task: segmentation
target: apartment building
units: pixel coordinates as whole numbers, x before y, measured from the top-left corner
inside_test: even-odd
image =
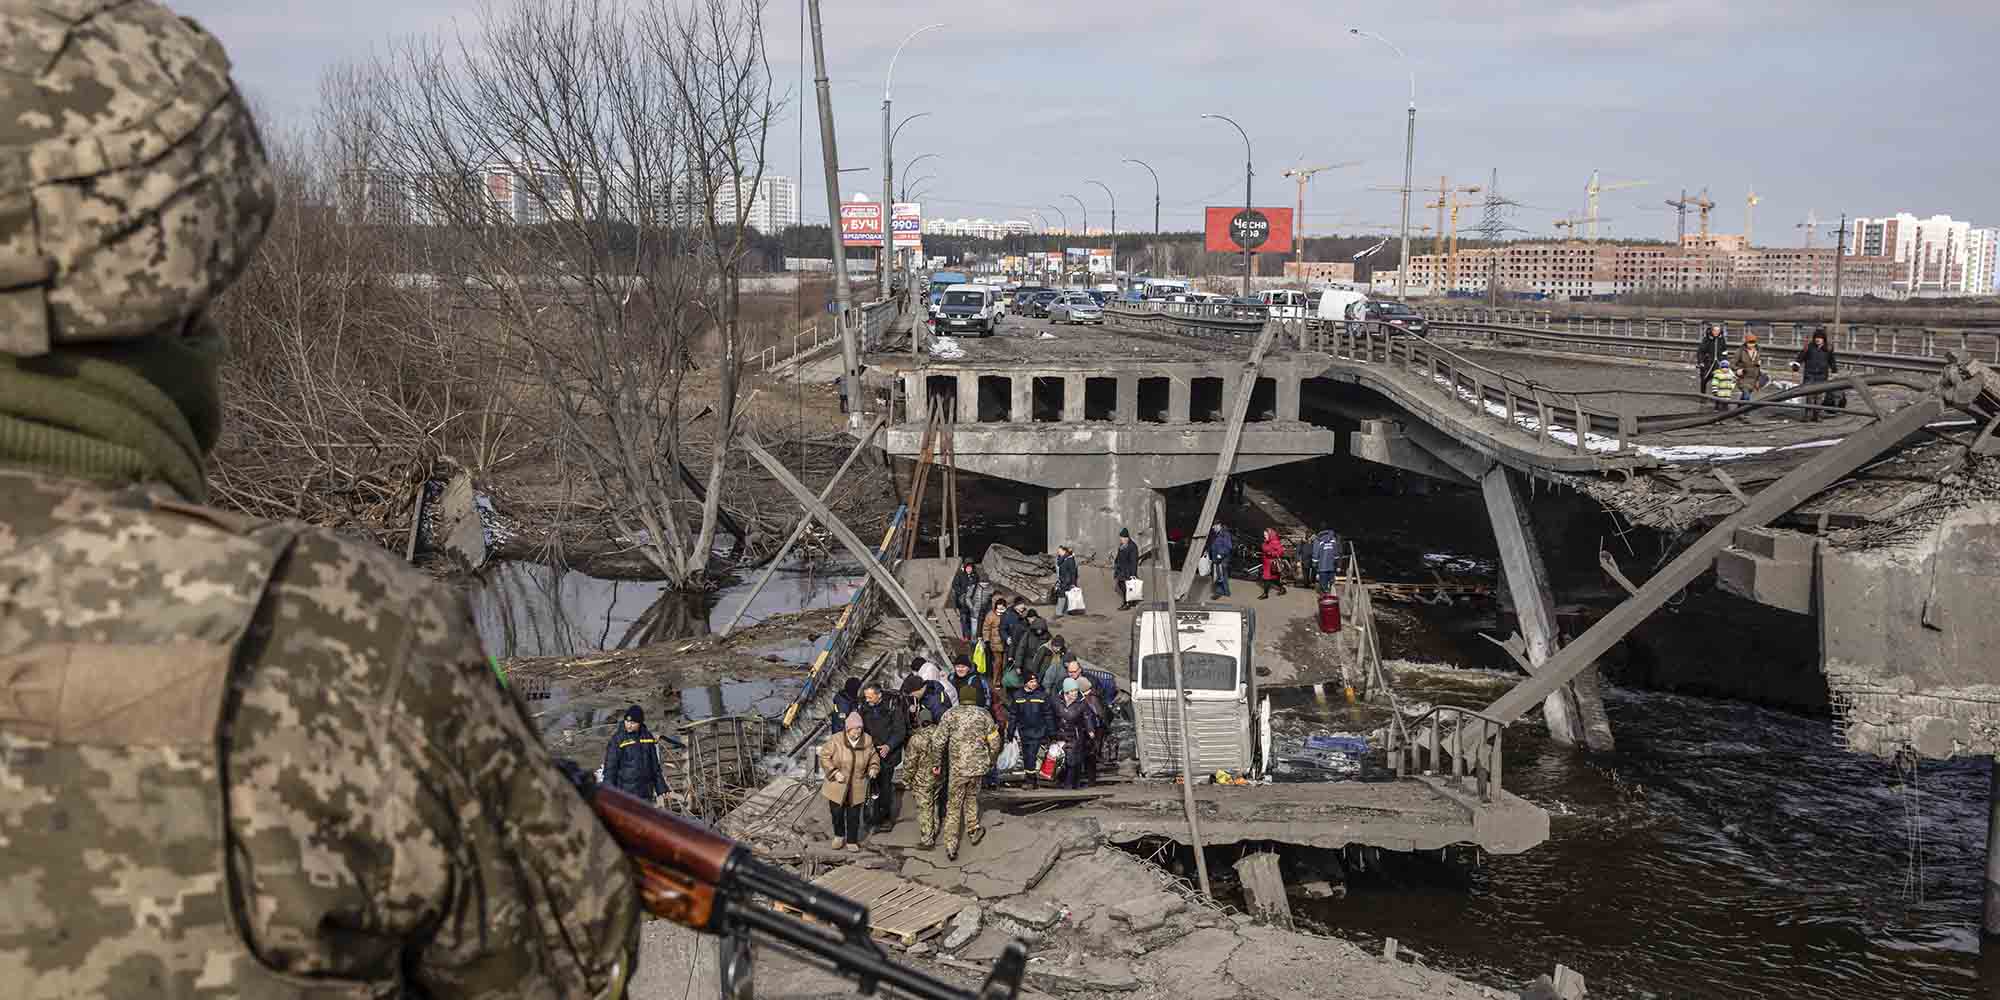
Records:
[[[1032,224],[1023,220],[1012,220],[996,221],[983,218],[971,219],[960,218],[954,220],[932,219],[923,221],[922,232],[928,235],[961,236],[996,240],[1015,235],[1028,235],[1034,231]]]
[[[1990,228],[1975,228],[1968,222],[1937,214],[1924,219],[1903,211],[1893,216],[1855,218],[1844,245],[1849,255],[1887,257],[1898,264],[1896,280],[1899,293],[1919,297],[1995,294],[1995,255],[2000,252],[2000,232]]]
[[[1410,264],[1409,288],[1413,294],[1436,295],[1442,287],[1459,294],[1485,294],[1490,281],[1497,279],[1503,292],[1569,299],[1649,292],[1687,293],[1749,288],[1785,294],[1832,295],[1837,254],[1834,249],[1720,249],[1738,245],[1724,240],[1715,246],[1624,245],[1586,242],[1526,243],[1495,249],[1472,249],[1458,253],[1456,280],[1451,279],[1446,262],[1436,255],[1413,255]],[[1899,297],[1896,279],[1900,265],[1891,258],[1849,256],[1841,263],[1844,294]],[[1377,272],[1372,281],[1377,289],[1396,287],[1396,272]]]

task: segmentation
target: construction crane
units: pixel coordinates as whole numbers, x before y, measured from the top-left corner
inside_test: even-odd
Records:
[[[1703,242],[1707,242],[1710,232],[1710,214],[1717,204],[1710,199],[1706,187],[1702,192],[1692,203],[1699,213],[1699,236]]]
[[[1590,180],[1586,188],[1587,202],[1587,217],[1590,223],[1589,239],[1594,241],[1600,238],[1596,223],[1600,220],[1599,216],[1599,194],[1648,185],[1651,181],[1617,181],[1607,184],[1600,183],[1598,170],[1593,170]]]
[[[1754,246],[1753,239],[1754,211],[1760,200],[1754,190],[1753,183],[1746,198],[1746,210],[1744,236],[1746,248]]]
[[[1305,241],[1303,215],[1305,189],[1312,176],[1322,171],[1358,165],[1361,161],[1343,161],[1345,162],[1312,167],[1289,168],[1281,172],[1281,176],[1297,179],[1297,201],[1294,220],[1294,252],[1295,262],[1302,263]]]
[[[1589,225],[1594,233],[1597,222],[1615,221],[1615,217],[1570,217],[1555,220],[1552,224],[1555,228],[1569,230],[1570,236],[1574,238],[1576,227]]]
[[[1804,248],[1810,250],[1813,246],[1813,241],[1816,229],[1823,224],[1817,219],[1816,210],[1810,209],[1804,222],[1798,224],[1794,227],[1805,231],[1805,239]]]
[[[1677,241],[1684,238],[1686,234],[1685,229],[1686,214],[1688,209],[1693,203],[1689,201],[1683,188],[1679,199],[1668,199],[1664,201],[1666,205],[1676,210],[1678,219],[1677,226]]]
[[[1435,256],[1445,261],[1445,287],[1447,291],[1456,288],[1458,239],[1458,221],[1460,210],[1469,203],[1458,198],[1462,194],[1475,194],[1486,190],[1480,185],[1452,187],[1448,177],[1440,176],[1439,200],[1423,206],[1439,209],[1439,223],[1435,241]],[[1447,210],[1449,214],[1449,249],[1446,251],[1446,232]]]

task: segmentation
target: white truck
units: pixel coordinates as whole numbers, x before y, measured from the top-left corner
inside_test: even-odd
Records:
[[[1129,693],[1136,726],[1140,771],[1149,777],[1180,774],[1180,722],[1175,700],[1185,694],[1192,769],[1198,775],[1223,770],[1236,774],[1257,770],[1256,681],[1252,659],[1255,619],[1253,610],[1217,605],[1182,606],[1171,616],[1162,601],[1144,605],[1134,617],[1129,673]],[[1178,635],[1182,664],[1181,689],[1173,684],[1172,643]]]

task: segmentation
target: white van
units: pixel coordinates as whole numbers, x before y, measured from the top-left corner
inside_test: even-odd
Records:
[[[1311,294],[1303,291],[1278,289],[1258,292],[1258,299],[1267,309],[1267,313],[1271,318],[1286,319],[1305,319],[1314,315],[1313,310],[1314,303]]]
[[[1316,318],[1324,322],[1340,322],[1363,319],[1365,306],[1368,301],[1367,295],[1361,291],[1349,288],[1332,287],[1321,293],[1317,305]]]
[[[1252,610],[1216,605],[1182,606],[1170,617],[1163,601],[1145,605],[1134,618],[1129,675],[1141,773],[1152,777],[1180,773],[1180,730],[1172,668],[1172,640],[1177,633],[1180,646],[1192,769],[1199,775],[1222,770],[1238,773],[1254,770],[1256,678],[1252,658],[1255,614]]]

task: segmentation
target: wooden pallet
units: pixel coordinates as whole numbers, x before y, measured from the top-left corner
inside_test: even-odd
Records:
[[[969,903],[965,898],[906,880],[893,873],[856,865],[845,865],[814,880],[815,884],[868,907],[871,933],[878,939],[895,942],[907,947],[934,933]],[[796,914],[796,909],[773,901],[773,908]]]

